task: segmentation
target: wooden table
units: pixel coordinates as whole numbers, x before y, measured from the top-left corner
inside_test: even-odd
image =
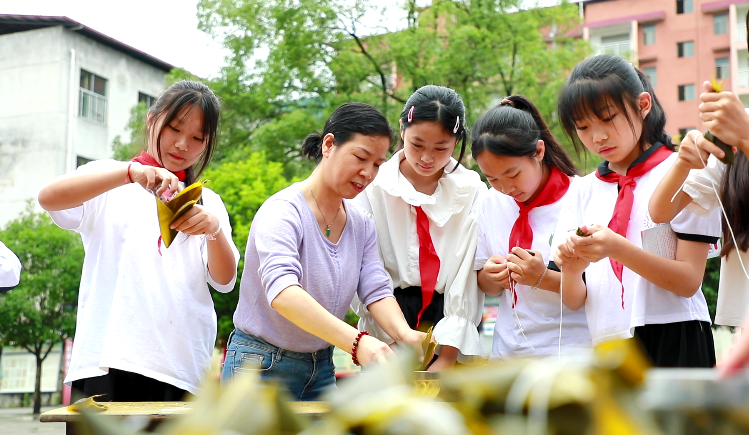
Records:
[[[152,430],[159,422],[181,414],[189,413],[192,409],[192,402],[104,402],[109,408],[105,411],[98,413],[98,415],[109,416],[116,418],[135,418],[140,419],[147,418],[150,422],[147,430]],[[69,411],[66,406],[41,413],[40,422],[66,422],[66,434],[71,435],[76,433],[76,423],[80,421],[81,417],[80,413]],[[315,419],[323,415],[329,411],[329,405],[325,402],[290,402],[289,405],[294,412]]]

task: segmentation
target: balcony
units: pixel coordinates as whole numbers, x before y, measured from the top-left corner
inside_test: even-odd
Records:
[[[632,51],[631,45],[630,41],[622,41],[618,42],[604,43],[597,47],[596,54],[610,54],[622,57],[623,58],[628,59]]]
[[[86,118],[101,124],[106,124],[106,97],[100,95],[87,89],[79,88],[79,116]]]
[[[744,88],[749,87],[749,68],[738,69],[738,79],[737,84],[739,88]]]
[[[746,42],[747,40],[747,27],[745,22],[741,22],[743,23],[737,23],[736,30],[736,42]]]

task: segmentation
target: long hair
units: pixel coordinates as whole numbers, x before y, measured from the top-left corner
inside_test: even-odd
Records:
[[[569,176],[578,175],[578,171],[570,157],[550,131],[534,104],[525,97],[520,95],[515,95],[504,98],[502,102],[482,115],[478,120],[472,130],[471,139],[471,148],[474,159],[485,150],[499,156],[510,156],[515,157],[526,156],[535,157],[538,140],[543,140],[545,144],[545,153],[542,162],[549,168],[556,167]]]
[[[319,161],[322,157],[322,140],[328,133],[333,134],[333,142],[335,146],[339,146],[349,141],[356,133],[368,136],[383,136],[388,138],[392,144],[393,132],[387,120],[381,112],[372,106],[364,103],[353,102],[344,104],[335,109],[326,122],[322,133],[312,133],[306,137],[302,145],[302,154],[309,159]]]
[[[440,122],[444,130],[461,142],[461,146],[457,164],[450,171],[455,170],[464,156],[467,138],[464,103],[458,93],[452,89],[443,86],[427,85],[415,91],[408,99],[400,116],[401,130],[404,131],[413,123],[426,120]],[[404,145],[401,140],[401,147]]]
[[[613,105],[627,120],[635,136],[639,136],[638,145],[643,152],[646,147],[660,141],[672,150],[671,138],[665,130],[666,115],[648,79],[644,74],[621,57],[603,54],[582,61],[573,70],[559,97],[558,110],[562,126],[578,151],[585,150],[576,133],[575,122],[591,117],[601,120],[608,118],[607,106]],[[643,92],[649,93],[652,98],[652,108],[643,121],[642,132],[636,132],[634,124],[630,116],[630,111],[639,114],[638,97]]]
[[[196,108],[201,109],[203,114],[203,136],[206,143],[206,148],[200,159],[192,166],[186,169],[185,184],[189,185],[193,183],[205,169],[210,161],[216,144],[218,140],[218,128],[220,112],[220,102],[214,93],[205,85],[199,82],[187,80],[182,80],[175,83],[167,89],[149,109],[150,119],[149,130],[155,127],[159,120],[163,120],[160,129],[156,134],[156,148],[160,162],[162,160],[160,142],[162,133],[178,116],[182,110],[187,109],[187,113]]]

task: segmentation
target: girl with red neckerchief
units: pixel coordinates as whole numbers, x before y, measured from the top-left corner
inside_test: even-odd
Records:
[[[503,99],[501,103],[481,116],[472,130],[472,155],[492,187],[483,200],[478,218],[478,240],[474,267],[478,272],[479,288],[489,296],[501,295],[495,327],[491,359],[507,359],[515,357],[556,355],[562,348],[568,353],[590,348],[590,339],[584,310],[574,311],[566,308],[560,313],[559,292],[560,272],[546,268],[550,257],[550,239],[556,228],[563,199],[578,172],[568,155],[551,133],[533,103],[523,96],[515,95]],[[560,314],[564,320],[560,341],[559,330]]]
[[[657,367],[711,367],[715,365],[715,352],[706,301],[701,291],[701,284],[710,245],[718,240],[720,233],[720,219],[718,213],[702,217],[685,210],[670,221],[671,231],[655,225],[648,212],[648,202],[658,184],[677,158],[665,127],[666,117],[646,76],[619,56],[599,55],[577,64],[561,93],[558,110],[564,129],[578,147],[581,142],[587,150],[604,159],[595,172],[584,177],[572,187],[566,198],[552,246],[556,263],[562,270],[563,304],[573,309],[585,307],[593,345],[615,339],[635,337]],[[569,229],[579,229],[580,235]]]
[[[234,285],[239,254],[232,240],[228,215],[220,197],[209,189],[203,188],[202,200],[170,225],[180,232],[168,249],[162,244],[154,194],[166,199],[197,179],[208,163],[215,147],[220,104],[211,90],[199,82],[181,81],[168,88],[149,110],[147,116],[148,148],[131,162],[108,160],[93,161],[49,183],[39,193],[39,203],[59,226],[81,233],[85,251],[78,306],[76,332],[71,363],[65,382],[72,385],[75,395],[105,394],[101,401],[180,401],[186,392],[196,393],[209,369],[216,336],[217,322],[208,284],[220,292],[230,292]]]

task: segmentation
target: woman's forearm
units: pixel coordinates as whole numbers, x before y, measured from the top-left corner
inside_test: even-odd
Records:
[[[81,173],[70,173],[52,181],[42,188],[38,196],[39,203],[46,211],[56,211],[70,209],[81,205],[85,202],[117,187],[127,184],[128,163],[124,162],[119,166],[110,170]]]
[[[313,297],[299,286],[290,286],[279,293],[270,304],[277,312],[303,330],[345,351],[350,352],[354,341],[358,334],[357,330],[336,317],[319,304]]]
[[[368,305],[367,309],[370,313],[377,324],[386,333],[396,342],[403,342],[406,335],[411,329],[405,319],[401,309],[394,297],[386,297]]]

